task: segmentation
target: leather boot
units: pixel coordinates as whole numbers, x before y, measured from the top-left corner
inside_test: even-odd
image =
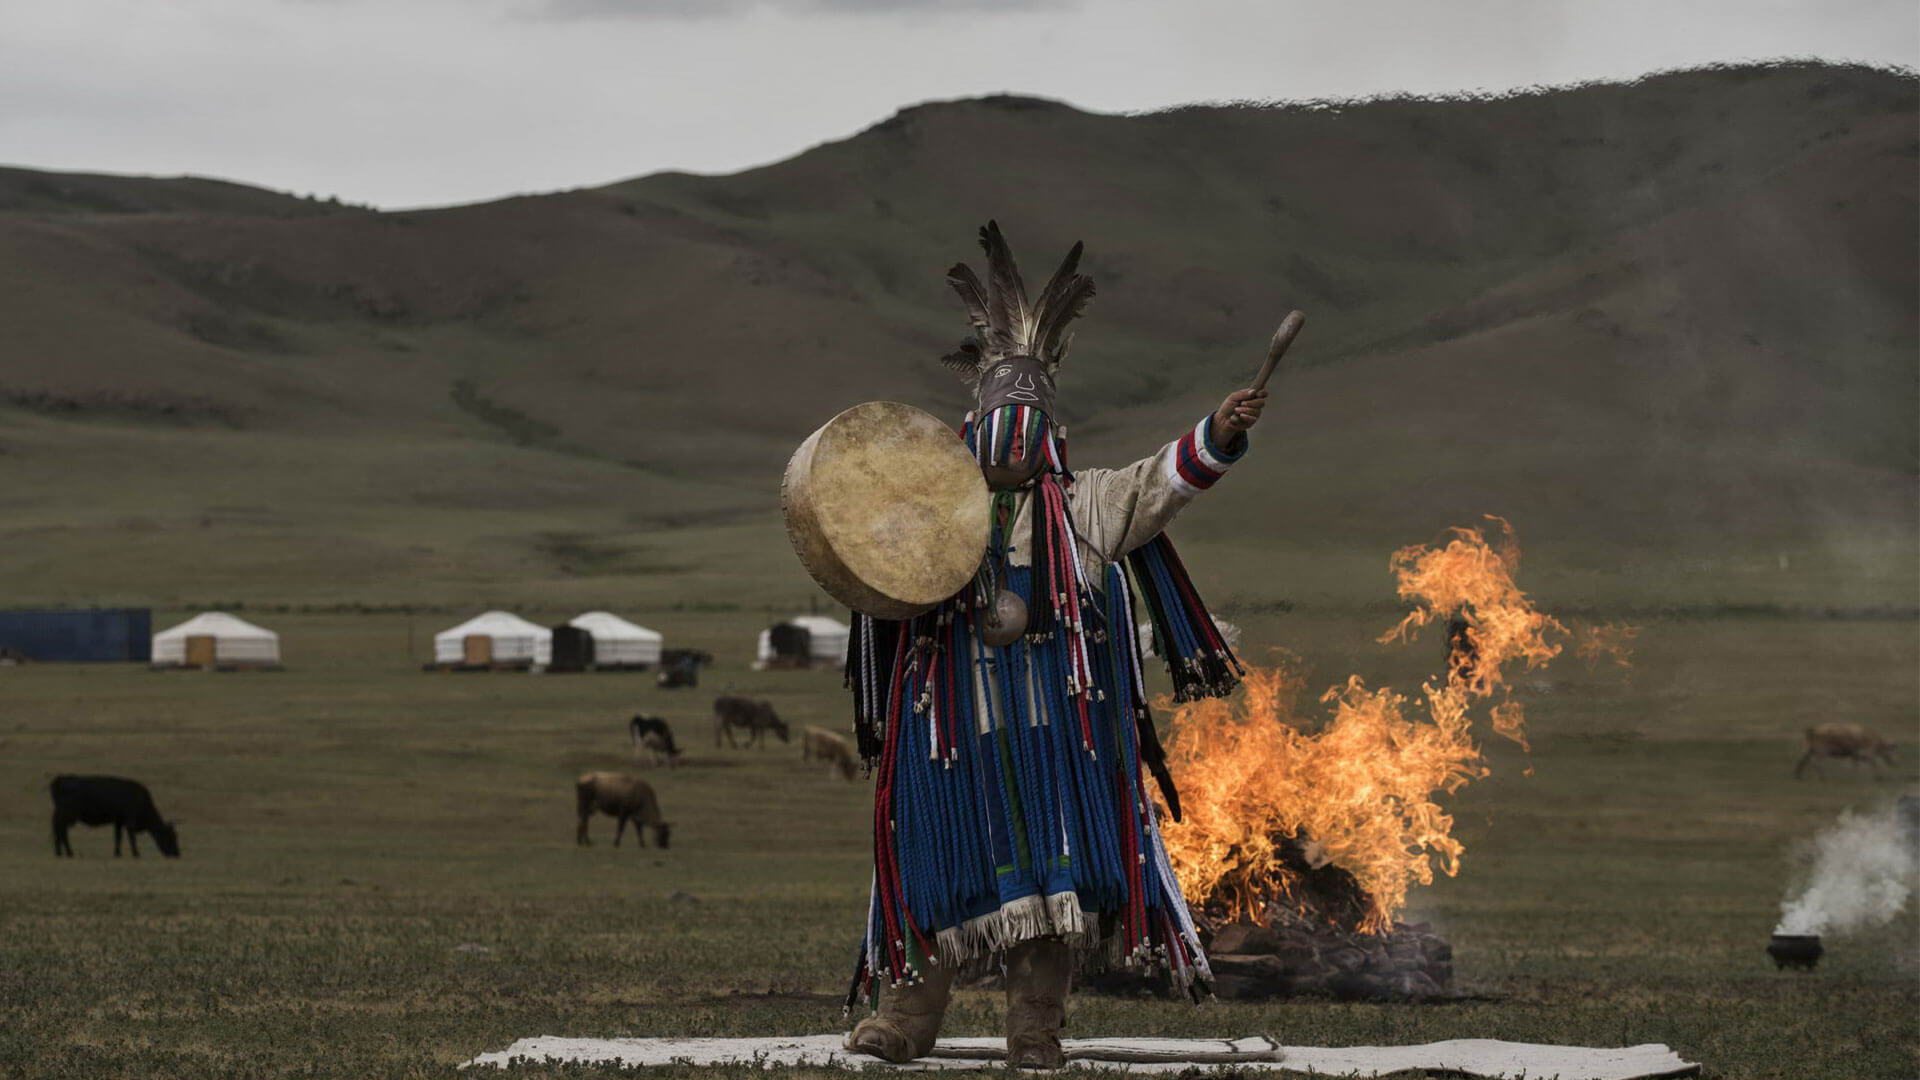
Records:
[[[926,1055],[934,1047],[949,1000],[954,970],[928,961],[921,968],[922,982],[898,987],[884,987],[881,992],[879,1012],[856,1025],[848,1039],[848,1048],[893,1063],[903,1063]]]
[[[1024,941],[1008,950],[1006,964],[1007,1022],[1007,1063],[1013,1067],[1054,1069],[1066,1065],[1060,1038],[1071,977],[1071,949],[1057,937]]]

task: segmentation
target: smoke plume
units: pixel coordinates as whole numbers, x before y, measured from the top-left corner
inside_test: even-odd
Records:
[[[1908,797],[1869,816],[1844,810],[1839,820],[1812,840],[1811,863],[1806,881],[1783,900],[1777,934],[1845,934],[1889,924],[1908,904],[1916,888],[1916,847],[1920,845],[1920,804]]]

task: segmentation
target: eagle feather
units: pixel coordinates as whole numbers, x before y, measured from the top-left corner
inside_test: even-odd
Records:
[[[947,281],[960,297],[968,310],[969,319],[974,328],[976,338],[986,341],[991,329],[991,324],[986,294],[979,279],[971,267],[963,263],[957,263],[948,271]]]
[[[1081,313],[1094,294],[1094,284],[1091,278],[1076,272],[1083,249],[1083,243],[1076,243],[1044,289],[1035,307],[1035,331],[1030,344],[1034,355],[1056,362],[1060,337],[1066,326]]]
[[[992,325],[990,344],[1004,355],[1021,355],[1027,353],[1030,345],[1031,315],[1024,285],[1012,254],[996,222],[991,220],[980,232],[980,241],[988,259],[988,308]]]
[[[941,362],[953,370],[968,387],[975,387],[979,382],[985,362],[977,339],[969,337],[963,341],[957,350],[941,357]]]
[[[1066,356],[1072,340],[1065,328],[1080,315],[1095,293],[1093,278],[1077,272],[1084,244],[1076,243],[1035,300],[1030,302],[1014,257],[996,221],[990,220],[979,232],[979,241],[989,260],[985,282],[966,263],[957,263],[947,272],[947,281],[964,303],[974,332],[956,351],[940,358],[970,387],[978,386],[984,368],[1009,356],[1030,355],[1043,360],[1052,373]]]

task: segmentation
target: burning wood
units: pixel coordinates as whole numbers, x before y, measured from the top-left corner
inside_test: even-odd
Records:
[[[1191,903],[1219,928],[1214,944],[1216,970],[1275,992],[1339,991],[1339,979],[1371,971],[1380,996],[1431,996],[1451,979],[1451,952],[1443,940],[1394,922],[1411,887],[1457,872],[1464,849],[1438,799],[1489,773],[1471,730],[1474,707],[1498,695],[1487,716],[1496,732],[1525,745],[1523,706],[1507,698],[1506,664],[1542,665],[1560,653],[1565,627],[1535,609],[1511,578],[1519,555],[1508,523],[1493,518],[1503,530],[1497,550],[1479,529],[1458,528],[1443,546],[1404,548],[1391,558],[1400,594],[1414,609],[1380,641],[1411,640],[1429,623],[1450,626],[1446,672],[1424,684],[1416,702],[1386,688],[1370,689],[1357,674],[1319,697],[1331,713],[1315,723],[1297,708],[1304,681],[1291,657],[1271,667],[1253,667],[1235,699],[1197,701],[1177,707],[1167,753],[1184,803],[1184,820],[1163,826],[1168,852]]]
[[[1298,880],[1288,900],[1269,903],[1261,918],[1217,925],[1203,918],[1202,934],[1215,977],[1214,992],[1228,998],[1319,996],[1347,1000],[1428,1000],[1453,997],[1451,944],[1425,926],[1396,923],[1381,933],[1359,929],[1372,907],[1372,901],[1351,874],[1321,858],[1310,843],[1289,837],[1276,840],[1277,855]],[[1132,974],[1105,971],[1089,973],[1082,981],[1094,991],[1127,994],[1170,991],[1163,981]]]
[[[1320,996],[1346,1000],[1427,1000],[1452,996],[1452,949],[1448,942],[1425,926],[1397,923],[1385,933],[1348,932],[1305,920],[1290,905],[1275,905],[1265,923],[1235,923],[1214,933],[1209,950],[1219,996],[1233,998]]]

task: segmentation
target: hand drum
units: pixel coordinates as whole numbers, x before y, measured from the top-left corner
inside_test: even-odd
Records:
[[[790,458],[781,487],[788,535],[806,570],[827,593],[854,610],[879,618],[901,620],[927,611],[964,588],[979,570],[989,537],[990,498],[981,470],[954,430],[927,412],[895,402],[868,402],[841,412],[806,439]]]

